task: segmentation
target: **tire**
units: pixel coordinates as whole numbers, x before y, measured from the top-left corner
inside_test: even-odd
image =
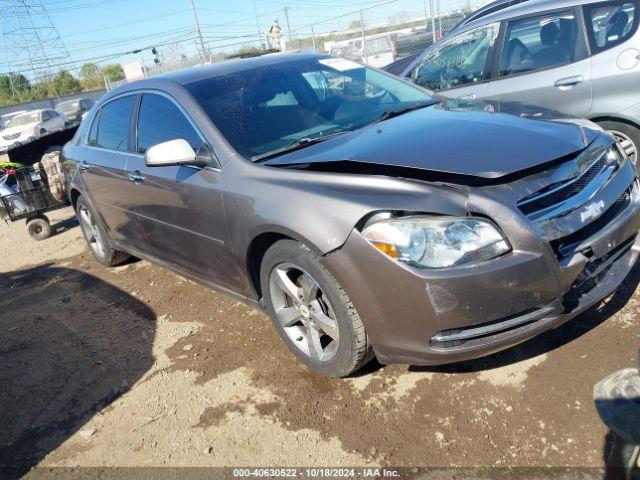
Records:
[[[640,129],[626,123],[610,121],[603,121],[598,123],[599,125],[613,135],[619,143],[623,140],[625,142],[623,148],[629,157],[637,172],[640,172],[640,165],[638,165],[638,152],[640,148]]]
[[[46,216],[42,215],[42,216],[37,217],[27,220],[27,230],[30,236],[37,241],[40,241],[50,237],[52,231],[50,223]]]
[[[77,200],[76,205],[76,214],[84,237],[94,257],[102,264],[109,267],[117,266],[127,260],[130,256],[128,253],[114,249],[107,233],[95,213],[81,195]]]
[[[345,291],[309,248],[293,240],[283,240],[277,242],[268,249],[261,264],[260,279],[266,308],[280,337],[301,362],[311,369],[321,374],[336,377],[348,376],[362,367],[373,358],[373,351],[364,326],[355,308]],[[292,300],[295,295],[299,297],[297,301]],[[281,285],[289,285],[288,290]],[[291,312],[287,316],[282,312]]]

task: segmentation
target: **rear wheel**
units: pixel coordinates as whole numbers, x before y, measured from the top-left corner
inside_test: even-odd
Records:
[[[126,260],[131,256],[127,253],[122,251],[116,250],[111,246],[111,242],[105,230],[97,220],[92,210],[82,197],[79,197],[76,203],[76,214],[83,234],[95,258],[104,265],[111,267],[118,265]]]
[[[640,147],[640,129],[625,123],[609,121],[599,122],[599,125],[613,135],[616,140],[625,152],[636,169],[638,171],[638,150]]]
[[[44,240],[50,236],[52,231],[49,219],[43,215],[38,217],[32,218],[27,220],[27,230],[30,236],[34,239],[38,241]]]
[[[267,309],[280,336],[290,349],[304,364],[321,374],[340,377],[349,375],[362,367],[373,357],[373,352],[363,324],[349,298],[338,282],[307,247],[295,241],[285,240],[276,243],[265,254],[261,268],[261,284]]]

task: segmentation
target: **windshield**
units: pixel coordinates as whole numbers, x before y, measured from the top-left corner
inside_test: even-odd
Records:
[[[281,149],[299,140],[323,136],[338,132],[354,130],[378,120],[384,112],[399,109],[418,102],[430,102],[434,99],[420,89],[381,72],[367,68],[349,60],[334,58],[311,58],[257,68],[195,82],[186,86],[203,107],[217,127],[235,149],[246,158],[251,158]]]
[[[32,123],[36,123],[40,121],[40,114],[36,112],[30,113],[19,115],[13,118],[7,123],[7,127],[13,127],[27,125]]]
[[[79,101],[70,101],[68,102],[63,102],[59,103],[56,107],[56,111],[57,110],[64,113],[69,112],[75,111],[79,109]]]

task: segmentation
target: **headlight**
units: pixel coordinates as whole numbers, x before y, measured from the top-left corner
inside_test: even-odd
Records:
[[[365,228],[362,234],[371,244],[387,255],[399,261],[423,268],[441,268],[472,264],[499,256],[512,250],[509,243],[492,223],[484,219],[428,216],[413,216],[379,221]]]

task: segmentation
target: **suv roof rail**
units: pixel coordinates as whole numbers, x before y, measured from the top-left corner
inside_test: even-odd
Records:
[[[461,26],[491,14],[510,7],[516,5],[526,2],[531,0],[497,0],[486,5],[480,8],[459,22],[451,31],[455,30]]]

